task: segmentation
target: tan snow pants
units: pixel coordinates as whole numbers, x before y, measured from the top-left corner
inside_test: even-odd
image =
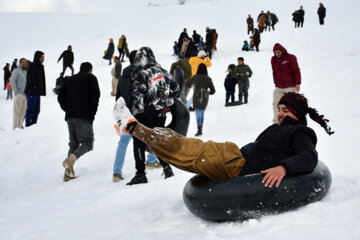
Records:
[[[211,141],[203,142],[202,140],[194,138],[186,138],[179,134],[168,128],[158,128],[150,129],[139,123],[138,123],[132,135],[147,144],[148,148],[159,157],[170,164],[182,170],[199,174],[205,176],[211,180],[221,180],[229,178],[237,177],[241,171],[245,163],[245,159],[242,155],[237,145],[231,142],[219,143]]]

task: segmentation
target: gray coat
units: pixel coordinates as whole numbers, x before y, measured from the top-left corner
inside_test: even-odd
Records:
[[[18,67],[12,72],[11,81],[10,83],[16,95],[17,94],[19,93],[24,94],[25,89],[26,85],[26,72],[20,67]]]

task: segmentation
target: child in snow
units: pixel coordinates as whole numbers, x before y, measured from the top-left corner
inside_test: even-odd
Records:
[[[244,41],[243,48],[242,46],[242,51],[249,51],[249,45],[247,41]]]
[[[235,87],[237,83],[237,81],[234,77],[233,79],[232,73],[235,67],[235,65],[234,64],[230,64],[228,67],[228,73],[226,77],[224,82],[224,86],[226,91],[226,105],[229,101],[230,96],[231,98],[231,102],[234,102],[235,96],[234,98],[235,91]]]
[[[12,99],[12,87],[9,81],[9,78],[6,82],[7,96],[6,100],[7,99],[8,101],[9,98]]]
[[[255,44],[253,38],[253,36],[249,37],[251,38],[250,43],[250,51],[253,51],[254,49]]]
[[[179,47],[177,41],[174,42],[173,51],[173,56],[179,56],[180,52]]]
[[[204,44],[203,39],[204,38],[200,37],[200,40],[198,44],[197,43],[197,47],[198,51],[204,50],[205,46],[205,42]]]

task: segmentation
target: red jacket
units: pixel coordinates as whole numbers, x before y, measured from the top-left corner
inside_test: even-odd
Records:
[[[274,46],[273,51],[277,50],[281,50],[283,52],[280,58],[278,58],[275,56],[272,57],[271,62],[273,73],[273,77],[276,88],[285,88],[294,87],[298,84],[301,84],[301,75],[300,70],[298,66],[297,59],[294,55],[288,53],[284,47],[277,42]]]

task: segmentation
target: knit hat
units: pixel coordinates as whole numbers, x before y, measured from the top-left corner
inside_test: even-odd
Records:
[[[300,122],[306,125],[307,121],[306,120],[306,114],[309,114],[310,118],[322,126],[329,135],[333,134],[335,132],[330,130],[332,129],[326,123],[330,121],[329,120],[324,118],[324,115],[319,115],[316,109],[308,107],[308,102],[304,95],[293,92],[289,92],[284,95],[280,100],[278,104],[282,104],[286,105],[287,109],[297,117]]]
[[[206,56],[206,52],[203,50],[201,50],[199,51],[197,56],[200,57]]]

